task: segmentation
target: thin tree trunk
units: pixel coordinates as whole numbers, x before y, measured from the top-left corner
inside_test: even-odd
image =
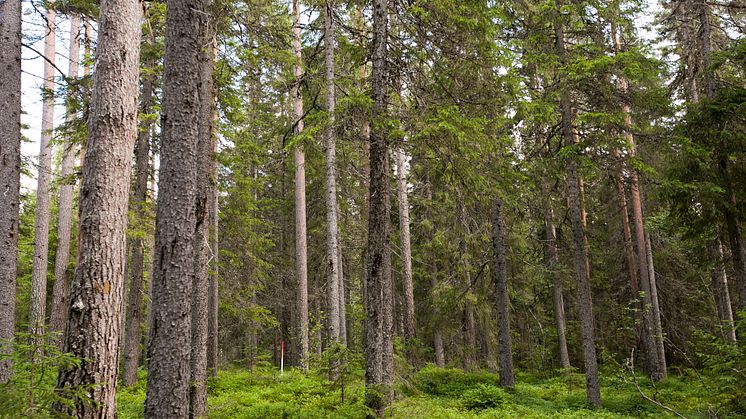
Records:
[[[653,302],[651,281],[646,248],[646,237],[642,207],[641,191],[638,171],[634,168],[630,168],[629,179],[633,218],[637,250],[637,260],[639,267],[639,278],[642,291],[642,336],[645,353],[645,370],[654,381],[659,381],[666,376],[665,361],[660,359],[659,349],[656,340],[656,325],[660,320],[653,308],[658,302]],[[627,144],[627,150],[630,158],[634,159],[636,155],[636,144],[631,130],[632,126],[631,107],[624,101],[621,108],[624,115],[624,137]],[[625,96],[628,91],[628,83],[625,77],[619,76],[617,80],[617,87],[621,95]],[[618,54],[621,50],[617,32],[614,27],[612,34],[615,50]]]
[[[409,221],[409,206],[407,186],[406,161],[406,156],[402,148],[396,149],[396,162],[398,179],[398,194],[400,229],[400,235],[402,250],[403,280],[404,300],[404,329],[406,338],[411,339],[415,337],[414,293],[413,288],[411,245]]]
[[[569,355],[567,345],[566,328],[566,324],[563,293],[561,277],[558,271],[559,257],[557,243],[557,235],[554,220],[554,214],[549,202],[545,211],[545,225],[547,240],[548,269],[552,278],[553,305],[555,321],[557,332],[560,365],[562,369],[566,369],[570,367]]]
[[[334,26],[334,12],[332,4],[327,2],[325,6],[325,28],[324,32],[325,48],[325,78],[327,91],[326,108],[328,120],[324,133],[326,150],[326,181],[327,233],[327,314],[327,331],[330,344],[339,340],[339,290],[338,227],[336,179],[336,143],[335,120],[334,116],[336,104],[335,94],[334,57],[335,53]]]
[[[368,246],[366,284],[366,303],[367,320],[365,330],[364,350],[366,361],[366,406],[378,415],[382,416],[390,398],[386,370],[390,361],[386,355],[389,351],[384,347],[391,333],[391,324],[387,324],[386,317],[391,317],[391,257],[389,243],[390,202],[388,140],[382,123],[372,123],[370,133],[370,164]],[[388,4],[387,0],[373,0],[373,32],[371,89],[374,104],[372,116],[374,121],[383,120],[387,112],[387,70]]]
[[[588,402],[598,407],[601,405],[601,400],[598,367],[595,342],[595,330],[590,279],[585,217],[582,193],[582,179],[578,173],[577,163],[571,155],[565,161],[568,202],[574,247],[574,260],[577,281],[582,343],[586,380],[586,397]],[[560,99],[560,108],[562,120],[562,130],[565,147],[573,147],[576,142],[576,133],[573,127],[573,118],[570,98],[568,92],[563,92]],[[556,46],[560,59],[563,63],[567,63],[564,28],[559,20],[555,24]]]
[[[56,10],[50,5],[45,14],[45,19],[47,23],[44,52],[44,73],[41,136],[40,141],[40,150],[37,169],[36,211],[34,241],[34,256],[32,266],[32,283],[31,300],[29,310],[29,328],[31,333],[44,334],[46,296],[47,286],[48,250],[50,207],[51,151],[50,139],[52,135],[54,116],[54,68],[52,64],[55,60]]]
[[[639,287],[637,273],[637,266],[634,253],[634,247],[632,239],[630,224],[628,207],[621,165],[614,175],[614,181],[617,192],[617,202],[619,206],[619,210],[622,220],[622,229],[625,251],[625,259],[630,279],[630,289],[634,299],[639,298]],[[615,158],[621,160],[621,154],[618,148],[615,148],[613,152]]]
[[[343,262],[342,249],[342,237],[341,232],[338,231],[338,240],[337,255],[339,271],[339,279],[338,283],[339,287],[339,319],[340,341],[344,346],[348,346],[346,304],[346,291]],[[339,206],[339,202],[337,202],[337,214],[342,214]]]
[[[53,297],[50,315],[50,332],[62,332],[67,318],[69,287],[68,265],[69,261],[72,224],[72,207],[74,182],[70,179],[75,163],[75,145],[70,135],[67,135],[63,148],[63,156],[60,169],[60,176],[61,180],[59,193],[58,230],[58,244],[55,263],[55,281],[53,289]],[[79,35],[81,24],[81,16],[74,11],[70,17],[70,37],[68,78],[73,81],[78,78],[78,67],[80,52],[80,40]],[[77,111],[72,102],[73,98],[69,98],[66,113],[66,121],[68,128],[77,117]],[[61,347],[63,339],[58,339],[57,343]]]
[[[728,282],[727,274],[724,266],[725,262],[722,245],[718,237],[715,243],[710,246],[711,256],[715,265],[712,272],[712,287],[719,319],[721,322],[721,327],[725,326],[725,337],[727,341],[734,343],[737,341],[736,332]]]
[[[122,376],[122,381],[125,386],[134,385],[137,381],[137,372],[140,362],[142,334],[141,322],[142,318],[142,284],[144,275],[145,241],[138,233],[131,241],[130,246],[131,251],[129,299],[127,308],[124,347],[123,351],[124,361]],[[135,178],[132,203],[137,222],[136,228],[147,231],[147,208],[148,180],[150,172],[150,144],[151,118],[147,116],[141,121],[135,147]],[[144,115],[148,115],[152,112],[155,79],[151,73],[142,78],[142,88],[139,112]],[[151,59],[146,63],[145,67],[152,70],[155,66],[155,60]]]
[[[209,376],[216,377],[219,365],[219,326],[218,322],[219,310],[219,205],[217,153],[217,135],[212,135],[211,154],[211,192],[209,209],[210,235],[209,243],[211,255],[210,260],[208,309],[208,319],[207,368]],[[218,117],[217,106],[213,106],[211,116],[213,127],[217,126]],[[216,60],[217,48],[213,47],[213,60]]]
[[[200,65],[205,20],[202,0],[167,0],[162,117],[162,135],[156,223],[155,263],[153,279],[153,322],[148,349],[149,368],[145,414],[147,418],[186,418],[189,413],[190,360],[191,352],[191,308],[194,267],[194,239],[197,217],[195,213],[197,156],[201,110],[199,96],[201,76]]]
[[[0,66],[3,70],[0,74],[0,105],[4,111],[0,115],[0,354],[11,354],[15,328],[16,282],[17,269],[19,213],[19,200],[21,157],[20,153],[21,135],[21,0],[6,0],[0,3]],[[12,376],[13,368],[10,359],[2,359],[0,363],[0,385],[8,382]]]
[[[132,0],[113,0],[101,4],[99,34],[89,120],[87,153],[81,189],[80,250],[71,292],[71,304],[65,335],[64,351],[83,361],[78,365],[60,369],[57,384],[58,391],[69,391],[88,385],[87,394],[91,400],[76,399],[73,406],[57,405],[54,409],[59,413],[84,418],[116,417],[116,387],[126,259],[126,233],[132,157],[137,126],[138,59],[139,55],[141,10],[139,2]],[[129,54],[120,54],[125,49]]]
[[[296,254],[297,304],[297,316],[298,324],[296,328],[298,359],[301,367],[304,371],[308,370],[309,335],[308,302],[307,245],[305,175],[305,156],[302,144],[298,144],[294,150],[295,170],[295,220]],[[304,126],[303,115],[303,102],[301,92],[301,79],[303,75],[302,60],[300,14],[299,0],[293,0],[293,51],[296,59],[294,67],[295,84],[294,91],[294,100],[295,136],[299,135],[303,130]]]
[[[651,290],[652,311],[654,322],[655,341],[659,364],[659,369],[662,374],[661,380],[667,376],[667,367],[660,310],[657,289],[655,270],[654,266],[650,235],[646,233],[646,241],[645,245],[646,255],[648,263],[650,286]]]
[[[500,385],[506,387],[513,387],[515,383],[515,377],[513,368],[511,330],[510,323],[510,305],[508,283],[508,276],[505,243],[506,239],[505,226],[503,216],[503,201],[498,198],[493,203],[492,223],[493,223],[492,239],[494,263],[493,268],[493,279],[496,289],[496,302],[499,324],[498,338],[499,342],[500,376]]]
[[[214,141],[215,127],[212,123],[216,98],[213,81],[216,41],[213,31],[214,26],[211,14],[212,0],[203,0],[202,32],[200,42],[199,69],[200,73],[199,104],[197,158],[195,210],[196,222],[194,237],[194,271],[191,314],[192,320],[191,328],[192,336],[191,346],[192,350],[190,364],[191,373],[190,394],[190,417],[197,418],[207,417],[207,363],[208,325],[210,217],[209,210],[214,182],[212,178],[212,149]]]

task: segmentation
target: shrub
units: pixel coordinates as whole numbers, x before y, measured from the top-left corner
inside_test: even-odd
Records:
[[[509,402],[510,395],[502,389],[493,385],[481,383],[465,391],[461,397],[463,407],[469,410],[481,410],[495,408],[505,405]]]

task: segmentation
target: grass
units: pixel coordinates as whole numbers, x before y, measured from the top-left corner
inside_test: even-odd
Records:
[[[547,379],[524,373],[518,375],[515,389],[503,389],[498,386],[499,379],[496,375],[484,372],[467,373],[461,370],[427,367],[398,384],[393,410],[394,416],[404,418],[637,418],[674,416],[642,398],[634,386],[620,376],[607,375],[602,381],[603,408],[595,409],[585,402],[584,378],[581,374],[571,373]],[[216,379],[211,380],[208,389],[209,418],[360,418],[365,416],[363,372],[356,372],[351,382],[345,389],[345,401],[341,402],[341,389],[321,376],[320,372],[305,374],[295,371],[285,372],[282,376],[275,369],[265,368],[252,371],[234,369],[221,371]],[[702,378],[681,376],[668,378],[654,387],[648,379],[638,377],[641,388],[647,395],[689,417],[739,417],[724,407],[723,398]],[[145,377],[142,373],[137,385],[121,390],[118,395],[119,416],[123,419],[142,418],[145,393]]]

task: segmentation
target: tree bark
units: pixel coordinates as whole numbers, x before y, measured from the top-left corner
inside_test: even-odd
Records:
[[[557,235],[554,220],[554,213],[548,201],[545,211],[545,223],[547,246],[547,261],[548,269],[552,278],[553,306],[558,342],[558,349],[561,369],[566,369],[570,367],[569,355],[567,346],[566,329],[566,323],[562,283],[558,270],[559,258],[557,243]]]
[[[218,322],[219,314],[219,204],[217,150],[217,135],[212,135],[211,154],[211,174],[212,184],[209,208],[210,236],[209,242],[211,254],[210,263],[208,309],[208,323],[207,364],[208,374],[212,377],[216,377],[219,365],[219,326]],[[217,126],[218,117],[217,107],[213,106],[211,116],[213,127]],[[213,48],[213,53],[217,55],[217,48]]]
[[[55,263],[55,279],[50,317],[50,332],[62,332],[67,318],[69,286],[68,266],[69,262],[72,225],[72,206],[74,181],[70,179],[75,163],[76,146],[72,140],[71,135],[67,135],[63,148],[63,155],[60,170],[60,176],[61,180],[59,193],[58,230],[58,244]],[[72,81],[76,80],[78,76],[78,67],[80,52],[80,38],[81,16],[74,11],[70,17],[70,37],[68,78]],[[68,126],[77,118],[77,110],[72,103],[73,98],[69,98],[66,113],[66,122]],[[63,339],[58,339],[57,343],[61,347]]]
[[[367,318],[364,345],[366,364],[366,406],[378,415],[382,416],[388,403],[390,391],[386,375],[387,363],[391,361],[386,355],[389,351],[385,346],[389,341],[392,325],[386,321],[386,316],[391,317],[391,257],[389,243],[389,231],[390,209],[388,140],[383,123],[387,114],[387,68],[388,6],[387,0],[374,0],[373,11],[372,73],[371,80],[372,98],[374,102],[370,135],[370,167],[368,241],[366,284],[366,306]]]
[[[505,226],[503,216],[503,201],[498,198],[493,202],[492,215],[492,239],[494,263],[493,268],[493,279],[496,289],[496,307],[498,314],[499,325],[498,338],[499,342],[500,378],[500,385],[506,387],[513,387],[515,383],[512,355],[512,345],[510,321],[510,307],[507,264],[505,243],[506,239]]]
[[[343,262],[342,247],[342,234],[338,230],[338,240],[337,255],[339,271],[339,279],[338,283],[339,289],[339,321],[340,341],[344,346],[348,346],[348,336],[346,305],[346,291]],[[342,214],[339,206],[339,202],[337,202],[337,214]]]
[[[402,250],[404,305],[404,329],[406,338],[411,339],[415,337],[415,325],[414,300],[411,248],[410,230],[409,223],[409,206],[407,186],[406,161],[406,156],[402,148],[398,148],[396,154],[397,178],[400,227],[400,235]]]
[[[726,340],[735,344],[737,340],[727,275],[724,264],[725,262],[722,245],[718,237],[714,244],[710,245],[711,260],[715,263],[711,274],[712,280],[712,287],[719,320],[721,321],[721,328],[725,327],[724,334]]]
[[[190,394],[190,418],[198,418],[207,417],[207,362],[209,275],[209,250],[210,228],[209,208],[212,197],[212,148],[215,128],[213,124],[213,108],[217,105],[213,81],[215,39],[213,33],[208,33],[213,26],[211,15],[212,0],[203,0],[204,11],[200,44],[199,69],[200,73],[198,133],[195,210],[196,222],[193,247],[194,255],[194,269],[191,316],[192,320],[191,328],[192,336],[191,346],[192,350],[190,364],[191,373]]]
[[[81,189],[80,249],[71,294],[71,305],[65,333],[64,351],[82,360],[79,365],[60,369],[56,388],[60,391],[69,391],[80,386],[88,386],[87,396],[90,400],[76,399],[74,406],[58,405],[54,408],[59,413],[82,418],[116,417],[116,391],[122,303],[125,278],[127,210],[131,173],[131,163],[137,127],[138,60],[139,56],[141,7],[136,0],[106,0],[101,4],[99,33],[89,119],[87,153]]]
[[[49,225],[50,213],[51,148],[50,143],[54,121],[54,68],[52,64],[55,60],[56,11],[51,6],[46,10],[45,19],[47,23],[44,52],[44,75],[40,150],[37,169],[36,210],[34,241],[34,256],[32,266],[32,283],[31,300],[29,310],[29,332],[37,334],[44,334],[47,282]]]
[[[296,246],[297,310],[297,323],[296,331],[298,358],[301,369],[308,372],[309,332],[308,307],[307,241],[306,212],[305,157],[303,145],[297,144],[294,152],[295,168],[295,224]],[[299,0],[293,0],[293,39],[292,44],[295,57],[294,74],[295,78],[294,99],[295,136],[300,135],[304,129],[303,112],[303,101],[301,93],[301,80],[303,75],[302,60],[300,14]]]
[[[190,358],[191,334],[191,306],[194,266],[194,237],[197,216],[195,212],[197,155],[200,111],[199,91],[202,74],[199,66],[205,22],[202,0],[167,0],[162,117],[161,115],[162,139],[156,222],[152,310],[153,322],[148,348],[149,368],[145,415],[149,418],[186,418],[189,413]]]
[[[581,329],[581,334],[586,380],[586,397],[588,402],[600,408],[601,402],[598,367],[595,343],[595,330],[590,279],[585,217],[582,193],[582,179],[579,174],[577,164],[573,156],[565,158],[567,194],[574,249],[574,262],[578,287],[578,295]],[[561,93],[560,106],[562,131],[565,147],[573,147],[577,141],[577,135],[573,127],[573,114],[569,95],[566,91]],[[562,63],[567,63],[564,28],[562,22],[556,21],[555,25],[556,47]]]
[[[142,285],[144,274],[144,262],[146,250],[146,240],[138,233],[130,242],[131,256],[129,297],[127,311],[123,354],[124,358],[122,381],[125,386],[134,385],[137,381],[137,372],[140,362],[142,334]],[[151,120],[148,116],[141,121],[135,147],[135,178],[132,202],[133,211],[136,215],[136,228],[146,231],[148,183],[150,171],[150,144]],[[142,87],[139,113],[149,115],[152,111],[155,79],[153,75],[149,74],[142,77]],[[156,63],[151,59],[144,65],[149,69],[153,69]]]
[[[645,245],[646,255],[648,261],[647,265],[649,270],[649,278],[651,291],[652,311],[654,325],[655,341],[659,364],[659,369],[662,374],[662,378],[667,377],[667,367],[660,311],[655,272],[652,249],[651,245],[650,234],[646,234],[646,241]]]
[[[0,2],[0,86],[0,106],[4,110],[0,115],[0,343],[0,353],[11,354],[15,329],[16,283],[17,268],[19,213],[19,200],[21,157],[20,153],[21,137],[21,6],[20,0],[5,0]],[[6,359],[0,361],[0,384],[8,382],[12,376],[13,368],[10,360]]]
[[[327,1],[325,7],[325,28],[324,32],[325,48],[325,77],[327,93],[326,104],[326,109],[328,120],[324,133],[326,153],[326,170],[327,244],[327,320],[327,331],[330,344],[339,340],[339,286],[338,227],[336,179],[336,143],[335,120],[334,116],[336,104],[335,94],[334,57],[335,53],[334,28],[334,12],[332,4]]]

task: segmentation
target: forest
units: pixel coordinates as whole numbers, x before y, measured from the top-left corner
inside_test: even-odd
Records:
[[[630,418],[635,417],[746,418],[746,129],[746,1],[731,0],[0,0],[0,418],[477,418]]]

